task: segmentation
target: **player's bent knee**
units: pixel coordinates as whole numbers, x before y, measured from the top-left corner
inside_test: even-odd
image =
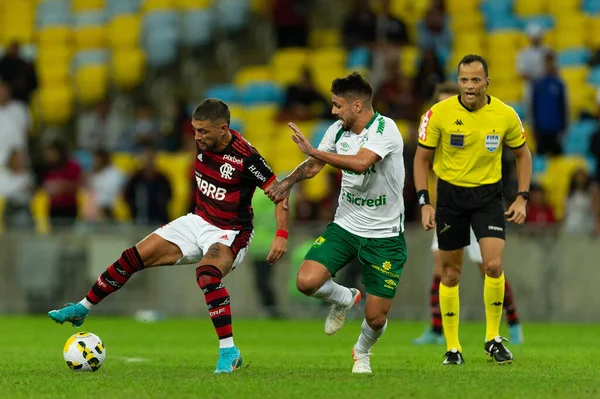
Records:
[[[385,326],[387,318],[385,314],[381,313],[380,314],[368,315],[365,317],[368,325],[374,330],[376,330],[376,331],[381,329]]]
[[[314,294],[320,287],[316,279],[312,276],[305,274],[299,273],[296,280],[296,287],[299,291],[305,295],[310,296]]]

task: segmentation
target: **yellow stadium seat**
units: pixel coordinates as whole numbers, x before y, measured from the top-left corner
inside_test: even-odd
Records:
[[[148,12],[152,11],[161,10],[171,9],[175,7],[176,5],[176,1],[174,0],[146,0],[144,1],[143,2],[143,11]]]
[[[520,102],[523,97],[523,85],[519,81],[512,79],[513,80],[501,81],[495,81],[494,86],[490,86],[489,93],[494,96],[505,102],[511,103],[512,102]]]
[[[505,30],[493,32],[488,34],[486,38],[487,46],[487,54],[496,53],[502,53],[508,50],[515,51],[522,46],[521,45],[522,35],[520,31],[512,30]]]
[[[76,50],[95,49],[104,47],[106,40],[106,30],[104,26],[98,25],[89,25],[74,30],[74,39]]]
[[[261,125],[272,123],[275,119],[277,115],[278,111],[278,107],[274,105],[261,105],[257,106],[249,107],[244,109],[243,120],[248,129],[252,125],[256,125],[260,128]]]
[[[332,81],[338,78],[346,76],[346,71],[343,67],[339,69],[336,68],[332,69],[323,69],[313,70],[314,76],[314,80],[317,90],[327,98],[331,98],[331,92],[330,92]]]
[[[253,82],[258,82],[271,81],[272,79],[271,69],[268,66],[259,65],[255,66],[251,66],[245,67],[238,71],[235,78],[235,84],[240,87],[244,86]]]
[[[456,13],[451,16],[450,22],[452,31],[457,34],[462,32],[467,33],[475,34],[478,32],[483,32],[484,21],[481,13],[477,11],[472,11],[468,13]]]
[[[10,44],[12,42],[16,41],[20,43],[32,43],[34,38],[34,27],[33,20],[25,19],[21,18],[17,18],[13,20],[6,21],[0,29],[2,33],[3,39],[3,44],[6,45]]]
[[[211,6],[211,0],[176,0],[175,2],[177,7],[181,8],[182,9],[201,9],[206,8]]]
[[[339,30],[335,29],[315,29],[310,32],[309,41],[310,47],[314,49],[324,48],[328,48],[341,46],[342,40]]]
[[[585,84],[587,78],[588,72],[588,68],[585,66],[579,66],[575,67],[569,67],[561,68],[559,72],[561,76],[569,85],[574,85],[570,87],[577,87]]]
[[[74,112],[73,99],[74,101],[74,94],[71,85],[61,85],[41,87],[39,95],[41,120],[49,125],[63,125],[69,121],[72,117]]]
[[[38,31],[38,42],[40,46],[51,46],[60,45],[65,46],[71,41],[72,37],[72,33],[70,27],[62,25],[54,25],[52,26],[46,27]]]
[[[346,60],[347,53],[343,48],[335,47],[333,48],[326,48],[313,50],[310,55],[309,60],[310,67],[314,70],[324,68],[331,69],[336,68],[340,68],[344,67]]]
[[[555,213],[555,217],[560,221],[564,216],[565,210],[564,208],[568,193],[571,181],[571,177],[574,171],[580,168],[587,169],[587,163],[584,157],[570,156],[553,157],[548,160],[546,171],[541,180],[542,185],[545,189],[547,198]]]
[[[30,203],[30,208],[31,212],[34,222],[36,233],[45,235],[49,233],[51,229],[50,218],[50,200],[49,196],[46,192],[42,190],[38,190],[34,195]]]
[[[326,198],[330,191],[330,187],[329,178],[328,174],[321,172],[312,178],[307,180],[303,182],[302,191],[306,199],[313,202],[319,202]]]
[[[400,55],[400,60],[399,64],[400,70],[404,76],[413,77],[416,75],[417,71],[418,61],[420,58],[420,50],[415,46],[406,46],[401,49]]]
[[[113,51],[112,60],[112,78],[117,87],[121,89],[128,90],[137,87],[142,83],[145,71],[145,55],[141,49],[137,48],[132,48]]]
[[[116,15],[109,24],[107,29],[108,43],[113,48],[128,48],[137,47],[139,44],[141,29],[140,17],[138,15],[130,14]]]
[[[546,0],[515,0],[514,5],[514,11],[517,15],[522,16],[529,16],[545,14],[547,13],[547,7]]]
[[[279,84],[283,86],[296,83],[299,81],[302,70],[307,64],[309,57],[309,53],[306,49],[300,48],[288,48],[276,52],[271,61],[273,79]]]
[[[478,11],[479,0],[454,0],[445,2],[446,6],[446,11],[453,17],[460,14],[472,15]]]
[[[234,104],[229,104],[229,108],[232,121],[234,118],[243,122],[244,120],[245,110],[242,106]]]
[[[271,0],[251,0],[251,10],[259,14],[266,15],[270,13],[270,10]]]
[[[578,27],[584,27],[587,25],[589,18],[586,14],[577,11],[572,13],[565,13],[557,16],[555,20],[556,22],[556,27],[559,29],[567,30],[571,28]]]
[[[107,66],[103,65],[86,65],[77,70],[75,77],[75,83],[77,90],[77,97],[80,102],[87,105],[96,103],[107,97],[108,83],[108,79],[109,75]]]
[[[595,49],[600,49],[600,29],[597,28],[600,27],[600,16],[596,16],[588,19],[587,35],[586,39],[586,43],[588,47]]]
[[[131,211],[127,203],[123,197],[119,196],[115,201],[112,206],[112,211],[115,219],[119,222],[127,222],[131,221]]]
[[[104,0],[72,0],[72,7],[73,11],[78,12],[92,11],[97,10],[101,10],[105,7]]]
[[[40,45],[38,52],[36,63],[38,66],[42,65],[65,64],[71,63],[70,62],[72,54],[72,49],[66,45]]]
[[[574,26],[567,28],[559,28],[555,31],[554,40],[554,45],[555,49],[559,50],[563,50],[573,48],[579,48],[585,46],[586,38],[587,34],[586,30],[587,24],[582,26]]]
[[[121,171],[126,174],[131,174],[135,173],[139,166],[139,163],[134,154],[129,153],[121,152],[116,152],[111,154],[111,163],[117,168]]]
[[[408,8],[407,2],[403,0],[391,0],[390,7],[391,14],[395,17],[403,20],[407,20],[409,16],[410,11]],[[376,10],[380,6],[380,2],[375,0],[371,0],[372,7]]]
[[[580,7],[581,0],[563,0],[559,1],[548,1],[548,12],[555,16],[559,16],[572,13],[576,13]]]
[[[409,143],[413,141],[413,137],[411,127],[411,122],[410,122],[406,120],[396,120],[395,122],[398,128],[405,143]]]
[[[409,18],[420,19],[424,17],[426,13],[429,9],[431,5],[431,0],[420,0],[416,1],[406,1],[406,5],[409,12],[408,14]],[[445,3],[448,4],[448,2]]]
[[[70,69],[68,64],[64,63],[55,63],[53,64],[38,64],[37,70],[39,79],[42,86],[49,86],[56,85],[65,84],[69,83],[70,79]]]
[[[178,153],[174,154],[168,153],[158,153],[156,159],[156,167],[165,174],[171,184],[172,192],[172,198],[168,206],[169,218],[174,219],[186,213],[189,207],[189,200],[191,195],[189,177],[194,158],[193,154],[185,153]]]

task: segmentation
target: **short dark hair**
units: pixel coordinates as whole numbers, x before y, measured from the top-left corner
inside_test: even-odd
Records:
[[[459,86],[455,83],[447,81],[446,82],[440,83],[436,85],[433,97],[433,101],[437,101],[437,98],[442,94],[456,95],[460,94],[460,90]]]
[[[369,82],[357,72],[354,72],[344,78],[338,78],[333,80],[330,91],[335,95],[343,97],[360,97],[371,103],[373,95],[373,89]]]
[[[224,120],[229,126],[230,122],[230,111],[228,105],[220,99],[212,98],[207,98],[197,105],[193,112],[192,117],[195,120],[202,120],[200,121],[208,120],[212,122],[219,120]]]
[[[475,62],[478,62],[482,64],[486,78],[488,75],[488,65],[486,61],[482,56],[474,54],[468,54],[463,57],[459,63],[457,67],[457,71],[459,71],[461,65],[468,65]]]

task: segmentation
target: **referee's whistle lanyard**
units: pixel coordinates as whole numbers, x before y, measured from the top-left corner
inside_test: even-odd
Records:
[[[374,239],[364,237],[360,239],[359,245],[359,249],[357,254],[357,258],[360,262],[361,261],[360,256],[361,251],[363,247],[367,244],[368,240],[372,240],[373,243],[375,247],[381,246],[379,241]]]

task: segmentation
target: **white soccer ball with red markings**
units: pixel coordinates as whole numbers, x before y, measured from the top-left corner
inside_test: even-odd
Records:
[[[67,341],[64,347],[63,352],[64,359],[67,365],[74,371],[95,371],[99,369],[103,363],[106,357],[106,349],[101,339],[95,334],[87,332],[80,332],[71,336]]]

